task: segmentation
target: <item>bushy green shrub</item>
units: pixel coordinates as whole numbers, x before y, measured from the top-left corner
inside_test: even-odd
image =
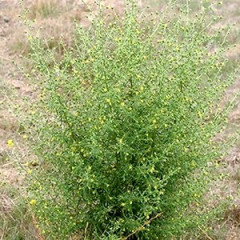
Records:
[[[61,61],[55,61],[53,51],[43,50],[40,39],[33,39],[33,58],[36,64],[36,68],[45,80],[42,84],[42,95],[32,125],[33,136],[32,143],[39,158],[40,167],[35,171],[32,190],[35,194],[34,208],[41,228],[49,239],[65,239],[69,236],[80,236],[84,239],[123,239],[132,234],[129,239],[168,239],[179,236],[189,228],[193,228],[205,221],[206,217],[199,212],[191,215],[190,208],[196,211],[205,186],[204,175],[207,162],[213,161],[218,155],[216,145],[212,140],[224,122],[224,110],[218,109],[218,103],[226,87],[230,82],[223,74],[224,61],[221,42],[216,34],[210,34],[209,23],[205,21],[204,13],[189,19],[183,11],[171,20],[166,21],[162,16],[151,14],[145,17],[140,15],[133,3],[128,3],[123,17],[116,16],[109,23],[101,11],[88,30],[77,25],[74,47],[67,49]]]

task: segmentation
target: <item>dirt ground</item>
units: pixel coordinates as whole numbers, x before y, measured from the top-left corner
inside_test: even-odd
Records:
[[[21,165],[29,160],[29,154],[27,150],[24,146],[24,137],[21,133],[21,121],[12,113],[16,107],[23,112],[26,99],[30,102],[34,101],[35,95],[34,85],[25,77],[17,67],[22,61],[20,56],[28,52],[28,47],[25,34],[25,27],[19,15],[24,13],[23,9],[26,7],[30,8],[29,17],[37,19],[37,24],[47,31],[43,32],[47,37],[54,36],[56,41],[60,38],[59,31],[66,42],[70,43],[71,25],[74,19],[80,21],[86,25],[88,24],[86,16],[89,14],[89,9],[78,1],[71,0],[59,1],[58,8],[55,8],[56,1],[42,0],[25,1],[21,2],[16,0],[0,0],[0,239],[41,239],[37,232],[34,225],[34,221],[27,209],[18,206],[25,197],[24,180],[26,172],[22,170]],[[205,236],[205,239],[213,239],[240,240],[240,143],[236,143],[229,154],[224,160],[224,169],[221,170],[228,174],[228,178],[219,183],[219,194],[227,194],[232,201],[231,208],[226,213],[225,220],[216,227],[216,233],[213,237]],[[218,11],[218,13],[223,15],[223,18],[219,24],[223,26],[234,23],[233,32],[230,39],[232,46],[226,54],[235,65],[240,60],[240,0],[226,0]],[[240,129],[240,99],[238,98],[235,106],[229,117],[229,122],[225,132],[224,136],[231,135]],[[235,82],[231,88],[226,92],[226,98],[229,98],[235,94],[240,93],[240,76],[237,74]],[[113,1],[109,0],[108,3],[119,9],[122,7],[121,1]],[[43,1],[48,2],[53,2],[53,8],[49,5],[44,11],[41,5]],[[160,2],[152,0],[153,6],[158,7]],[[146,0],[139,3],[143,6],[151,2]],[[200,0],[194,2],[200,3]],[[17,208],[17,215],[15,211]]]

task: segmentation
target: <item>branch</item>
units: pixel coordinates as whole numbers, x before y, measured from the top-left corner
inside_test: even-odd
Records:
[[[154,220],[158,218],[162,215],[162,213],[158,213],[158,214],[151,218],[147,221],[143,223],[144,224],[139,227],[134,231],[132,233],[125,237],[120,238],[119,240],[127,240],[132,236],[139,232],[144,230],[147,225],[148,225]]]

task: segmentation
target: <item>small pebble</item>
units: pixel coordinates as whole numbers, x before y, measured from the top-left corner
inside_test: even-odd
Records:
[[[4,22],[7,23],[11,20],[10,19],[6,17],[3,17]]]

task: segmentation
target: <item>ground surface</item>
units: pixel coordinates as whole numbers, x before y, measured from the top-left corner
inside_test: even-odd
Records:
[[[21,168],[20,162],[23,163],[29,161],[28,153],[24,146],[24,136],[20,136],[21,130],[21,124],[16,117],[12,113],[15,106],[23,110],[26,97],[30,101],[34,101],[34,88],[22,74],[13,62],[21,63],[20,54],[24,54],[28,49],[25,41],[24,28],[18,16],[21,12],[22,7],[16,0],[0,0],[0,239],[41,239],[34,224],[34,220],[31,215],[30,210],[22,205],[25,197],[24,180],[25,172]],[[208,239],[213,239],[240,240],[240,165],[240,144],[237,143],[224,161],[225,166],[222,171],[229,173],[229,177],[220,183],[224,190],[219,191],[219,194],[227,194],[232,200],[232,206],[226,214],[225,221],[216,227],[216,233],[213,237],[205,236]],[[54,12],[44,12],[45,16],[32,7],[32,10],[42,26],[48,29],[45,34],[58,36],[60,30],[65,37],[66,41],[70,41],[68,37],[71,31],[69,18],[73,17],[87,24],[85,17],[89,12],[83,5],[75,4],[73,8],[61,14]],[[224,25],[235,22],[234,32],[231,41],[237,45],[228,51],[228,56],[234,63],[240,59],[240,0],[230,0],[225,2],[219,11],[223,16],[223,20],[219,24]],[[235,107],[229,117],[229,122],[225,135],[232,135],[240,126],[240,103],[239,98]],[[227,99],[240,91],[240,76],[237,76],[234,84],[225,94]],[[17,145],[20,150],[21,154],[12,153]],[[116,7],[121,8],[121,3],[112,1]],[[142,6],[151,1],[141,1]],[[13,140],[14,146],[12,146],[9,140]],[[28,7],[30,2],[26,2]],[[156,6],[158,6],[157,1],[155,1]]]

